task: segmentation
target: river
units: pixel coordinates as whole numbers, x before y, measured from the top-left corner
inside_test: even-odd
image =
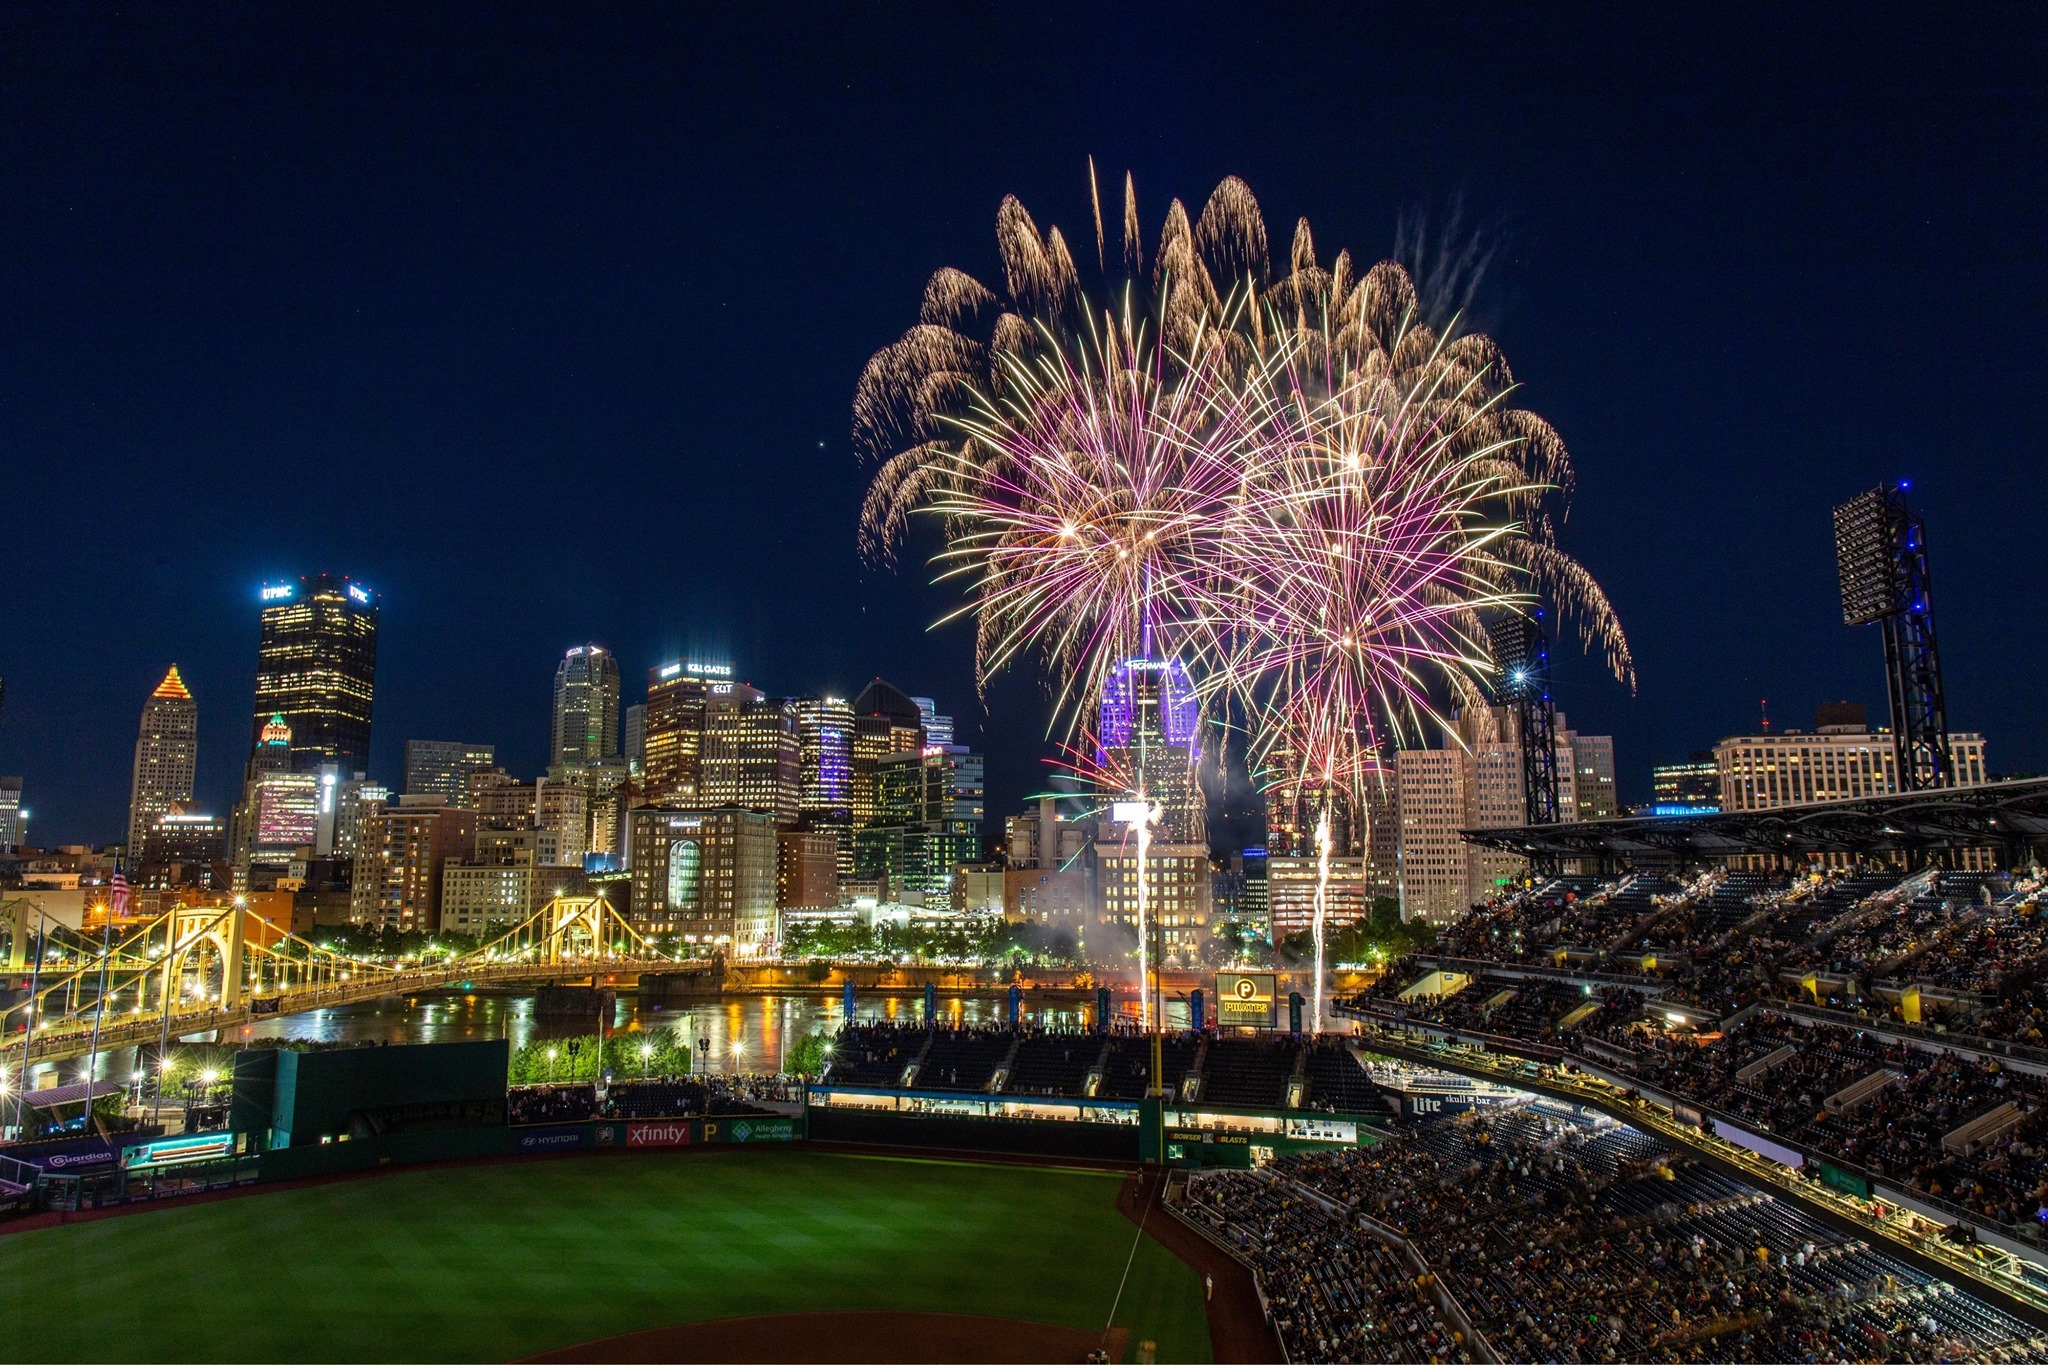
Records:
[[[286,1015],[241,1027],[222,1042],[248,1042],[268,1038],[314,1041],[404,1044],[508,1039],[515,1050],[534,1040],[589,1036],[596,1028],[588,1018],[536,1017],[534,992],[520,989],[464,991],[452,989]],[[836,1033],[845,1018],[841,996],[806,994],[735,995],[669,1006],[645,1005],[630,991],[617,995],[608,1028],[615,1033],[666,1031],[677,1046],[708,1059],[713,1069],[728,1071],[775,1070],[787,1047],[813,1031]],[[1001,1023],[1006,1017],[1006,996],[1000,992],[940,998],[940,1023],[957,1027]],[[1025,995],[1025,1022],[1045,1027],[1082,1027],[1086,1012],[1083,1002],[1070,996],[1040,1003]],[[855,1005],[859,1021],[920,1019],[921,997],[862,994]],[[133,1047],[102,1052],[96,1076],[128,1082],[143,1059]],[[32,1085],[47,1084],[42,1074],[55,1066],[65,1083],[85,1078],[84,1058],[60,1063],[40,1063],[31,1069]],[[199,1034],[178,1041],[210,1042],[211,1034]]]

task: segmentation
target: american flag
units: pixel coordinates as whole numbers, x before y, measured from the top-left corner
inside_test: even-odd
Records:
[[[117,868],[112,875],[110,886],[109,911],[110,918],[123,917],[127,912],[130,896],[129,884],[124,872]]]

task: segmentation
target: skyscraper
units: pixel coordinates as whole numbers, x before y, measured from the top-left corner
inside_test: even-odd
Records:
[[[850,817],[852,797],[852,760],[854,717],[851,707],[841,698],[800,698],[791,703],[796,717],[801,771],[799,810],[804,817]]]
[[[642,780],[645,763],[646,741],[646,704],[641,703],[624,707],[623,742],[624,758],[630,779],[637,784]]]
[[[700,781],[697,798],[679,803],[703,808],[741,806],[768,814],[778,826],[793,825],[798,815],[800,776],[799,747],[796,717],[792,707],[745,684],[717,684],[705,707]]]
[[[1114,830],[1121,843],[1101,849],[1097,863],[1105,935],[1096,942],[1111,950],[1136,947],[1138,882],[1142,872],[1150,928],[1157,928],[1156,947],[1168,963],[1195,963],[1211,919],[1213,889],[1209,872],[1205,797],[1197,779],[1200,704],[1181,660],[1131,657],[1115,666],[1106,682],[1099,713],[1100,764],[1121,788],[1102,793],[1106,800],[1124,799],[1139,790],[1159,813],[1142,870],[1128,825]]]
[[[619,753],[620,679],[616,658],[601,646],[593,644],[571,648],[557,669],[554,691],[551,764],[595,764],[614,760]]]
[[[263,729],[273,716],[283,716],[291,735],[287,768],[295,772],[313,772],[325,759],[339,762],[345,770],[367,770],[369,757],[379,608],[377,593],[343,575],[321,574],[264,586],[252,742],[260,745]]]
[[[0,851],[7,851],[26,843],[28,814],[22,807],[23,791],[23,778],[16,776],[0,776]]]
[[[450,741],[407,740],[403,795],[441,795],[452,807],[465,808],[471,804],[469,776],[473,772],[494,767],[494,745]]]
[[[853,828],[857,831],[878,818],[878,771],[881,760],[891,755],[920,753],[924,743],[922,712],[914,699],[880,678],[874,679],[851,703],[854,715],[850,773],[850,802]]]
[[[928,904],[944,904],[949,900],[957,867],[981,858],[981,826],[985,814],[983,757],[959,745],[928,745],[920,752],[891,754],[877,761],[875,818],[854,835],[856,875],[885,882],[888,895],[900,897],[906,892],[920,893]]]
[[[935,700],[920,696],[910,699],[918,706],[927,744],[950,744],[955,742],[954,724],[952,716],[937,712]]]
[[[714,687],[731,687],[731,665],[674,659],[650,669],[643,727],[643,773],[640,784],[647,799],[659,804],[695,801],[700,780],[705,705]]]
[[[1506,705],[1467,708],[1456,720],[1456,733],[1439,749],[1402,749],[1397,755],[1401,916],[1444,924],[1527,874],[1523,858],[1464,842],[1460,829],[1515,827],[1526,822],[1522,742],[1515,710]],[[1564,735],[1554,733],[1559,810],[1578,814],[1578,764]]]
[[[1178,660],[1158,660],[1133,657],[1115,666],[1106,683],[1098,719],[1104,769],[1121,774],[1133,790],[1141,789],[1162,811],[1155,837],[1163,843],[1207,845],[1205,801],[1197,780],[1199,703],[1184,665]]]
[[[196,768],[197,732],[197,705],[174,664],[146,701],[141,716],[132,774],[130,811],[126,846],[131,863],[141,859],[156,819],[193,801]]]

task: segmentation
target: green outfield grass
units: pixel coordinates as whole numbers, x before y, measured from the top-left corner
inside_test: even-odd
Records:
[[[478,1165],[383,1175],[0,1236],[0,1280],[13,1307],[0,1351],[7,1360],[506,1360],[580,1341],[694,1320],[813,1311],[868,1309],[995,1314],[1099,1331],[1109,1316],[1137,1229],[1113,1207],[1121,1177],[1104,1173],[819,1153],[795,1148],[607,1156]],[[1159,1343],[1161,1361],[1210,1360],[1201,1281],[1186,1265],[1148,1238],[1140,1241],[1115,1322]]]

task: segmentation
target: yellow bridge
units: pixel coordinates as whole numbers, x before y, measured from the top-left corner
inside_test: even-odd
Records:
[[[8,934],[8,972],[27,977],[27,991],[0,1013],[0,1059],[8,1063],[51,1061],[395,994],[469,984],[621,978],[704,965],[658,953],[603,897],[557,897],[519,926],[471,953],[414,964],[359,958],[313,943],[255,914],[240,900],[225,905],[179,906],[96,944],[78,932],[47,923],[31,926],[31,906],[23,899],[0,905],[0,930]]]

